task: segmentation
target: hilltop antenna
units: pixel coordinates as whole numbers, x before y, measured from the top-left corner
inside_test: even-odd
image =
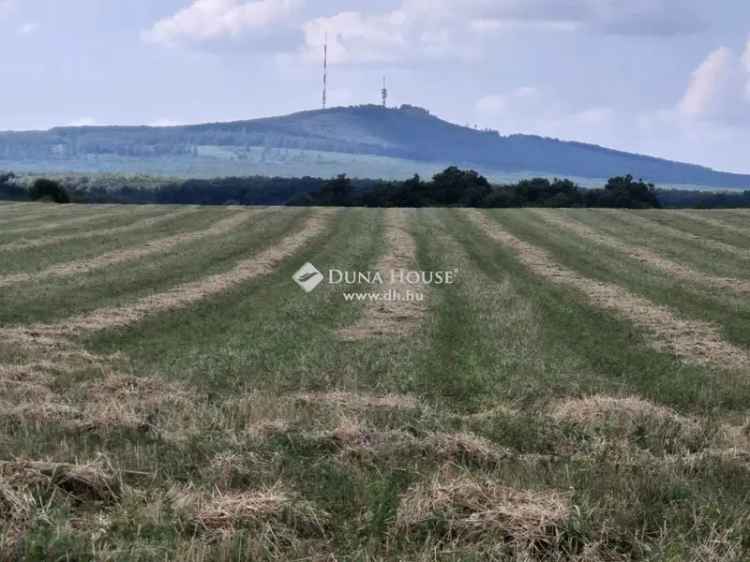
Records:
[[[388,92],[386,78],[384,75],[383,80],[383,87],[381,91],[382,99],[382,104],[383,108],[387,108]]]
[[[327,106],[327,92],[328,70],[328,35],[326,32],[325,37],[324,47],[323,72],[323,83],[322,106],[323,110],[325,110]]]

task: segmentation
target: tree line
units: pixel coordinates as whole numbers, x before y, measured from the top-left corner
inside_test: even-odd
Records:
[[[417,175],[403,182],[382,182],[373,189],[365,191],[357,190],[351,180],[343,175],[326,182],[319,192],[301,194],[291,199],[288,205],[387,207],[471,207],[502,208],[535,206],[558,207],[661,208],[654,185],[627,176],[611,178],[603,189],[584,189],[569,180],[538,178],[521,181],[515,184],[493,186],[486,178],[475,171],[451,167],[433,177],[431,181],[424,181]]]
[[[658,190],[653,184],[638,180],[629,175],[610,178],[602,188],[594,189],[583,188],[568,179],[533,178],[510,184],[494,185],[476,171],[450,167],[426,181],[417,175],[404,181],[367,180],[353,179],[343,175],[330,179],[308,177],[286,178],[257,176],[183,180],[120,176],[100,178],[85,176],[73,176],[60,179],[37,178],[32,181],[17,177],[11,173],[0,174],[0,199],[19,201],[30,200],[47,200],[57,202],[143,204],[256,205],[390,207],[473,207],[496,208],[525,207],[596,207],[641,209],[650,208],[725,208],[750,207],[750,191],[721,193],[696,191]]]

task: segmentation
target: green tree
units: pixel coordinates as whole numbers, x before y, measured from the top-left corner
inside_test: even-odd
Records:
[[[67,192],[60,183],[52,180],[42,178],[36,180],[33,184],[30,190],[30,198],[34,201],[49,201],[63,204],[70,203],[70,198]]]
[[[660,206],[654,184],[647,183],[642,180],[636,182],[631,174],[626,176],[610,178],[607,183],[602,197],[604,206],[619,208],[659,208]]]
[[[432,188],[432,197],[438,204],[447,205],[472,206],[479,206],[484,198],[492,191],[487,179],[474,170],[462,170],[453,166],[434,176]]]
[[[341,174],[334,179],[326,181],[320,191],[320,203],[325,205],[346,206],[351,204],[351,197],[353,190],[351,179],[346,176],[346,174]]]

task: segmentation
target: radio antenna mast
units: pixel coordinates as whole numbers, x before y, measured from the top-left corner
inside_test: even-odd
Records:
[[[382,99],[382,104],[383,108],[387,108],[388,93],[386,77],[384,75],[383,80],[383,87],[381,91]]]
[[[327,92],[328,70],[328,36],[327,32],[325,36],[324,49],[323,72],[323,85],[322,104],[322,108],[325,110],[327,107]]]

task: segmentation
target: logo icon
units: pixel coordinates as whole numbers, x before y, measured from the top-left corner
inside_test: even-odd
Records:
[[[324,276],[315,266],[308,262],[292,276],[294,280],[306,293],[309,293],[316,289],[320,283],[324,280]]]

